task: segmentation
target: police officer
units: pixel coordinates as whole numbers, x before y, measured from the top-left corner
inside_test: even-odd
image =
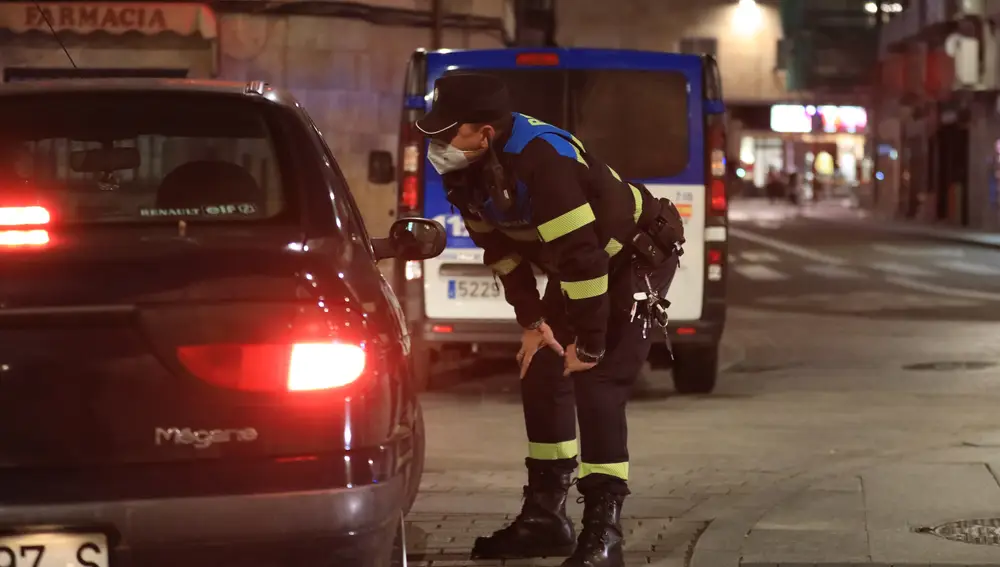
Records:
[[[650,348],[652,311],[665,307],[665,300],[655,303],[673,277],[683,230],[680,217],[669,201],[655,199],[642,185],[625,183],[616,172],[593,156],[573,134],[512,110],[504,83],[487,75],[455,74],[436,80],[431,110],[416,126],[431,139],[428,160],[442,176],[449,201],[462,214],[472,240],[484,250],[484,259],[501,281],[523,331],[519,359],[523,407],[528,440],[528,478],[522,510],[512,524],[474,543],[473,558],[487,559],[568,556],[563,567],[613,567],[623,565],[623,536],[620,517],[629,477],[625,404]],[[584,498],[583,526],[578,538],[564,506],[580,456],[577,485]],[[545,294],[540,299],[532,264],[550,276]],[[578,456],[575,413],[579,415],[580,451]]]

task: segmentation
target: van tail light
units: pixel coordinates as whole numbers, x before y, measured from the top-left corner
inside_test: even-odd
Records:
[[[51,215],[46,207],[36,206],[21,206],[9,207],[0,207],[0,246],[5,248],[18,247],[42,246],[49,243],[49,232],[41,227],[48,225],[51,221]],[[17,228],[4,229],[7,227],[15,227]]]
[[[709,197],[710,213],[716,215],[724,215],[728,208],[728,201],[726,183],[726,135],[724,117],[720,115],[707,116],[706,138],[708,153],[707,157],[708,167],[706,186]]]
[[[708,281],[717,282],[723,280],[724,268],[724,253],[722,249],[710,247],[707,250],[707,254],[706,277]]]
[[[711,181],[710,192],[710,203],[711,209],[715,212],[725,212],[728,204],[727,200],[725,180],[716,178]]]
[[[210,384],[218,387],[249,392],[273,393],[330,390],[350,385],[363,375],[367,365],[367,355],[364,345],[335,341],[320,342],[301,342],[289,344],[219,344],[182,346],[177,349],[178,360],[190,373]]]
[[[421,206],[420,191],[420,173],[422,168],[424,141],[422,133],[416,128],[415,122],[406,121],[401,125],[400,142],[400,180],[398,200],[399,216],[418,214]]]

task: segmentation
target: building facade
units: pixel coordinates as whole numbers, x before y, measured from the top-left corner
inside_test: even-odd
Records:
[[[881,74],[878,85],[882,94],[879,112],[879,181],[876,207],[885,216],[984,229],[1000,229],[1000,204],[997,187],[1000,174],[1000,103],[998,99],[998,47],[994,31],[1000,18],[1000,2],[993,0],[914,0],[900,4],[902,9],[884,24],[880,45]]]
[[[367,182],[368,152],[380,149],[396,152],[401,113],[403,79],[409,55],[417,48],[430,48],[435,40],[433,0],[369,0],[365,2],[269,2],[264,0],[193,3],[178,2],[48,1],[0,3],[0,73],[5,82],[47,77],[114,76],[141,76],[264,80],[290,89],[306,107],[327,139],[374,234],[384,234],[395,217],[396,185],[377,185]],[[511,3],[506,0],[443,0],[439,30],[441,48],[501,47],[509,43],[514,32]],[[49,23],[59,37],[54,39]]]
[[[619,48],[713,54],[719,62],[729,121],[729,159],[743,183],[733,184],[736,190],[762,188],[771,179],[797,172],[805,189],[834,180],[856,187],[866,180],[863,162],[865,147],[864,120],[871,69],[876,53],[875,37],[860,0],[809,2],[802,0],[707,0],[699,2],[676,0],[615,0],[556,0],[556,37],[559,45]],[[832,126],[847,121],[852,123],[846,127]],[[813,126],[814,119],[827,118]],[[842,60],[852,64],[838,66]]]

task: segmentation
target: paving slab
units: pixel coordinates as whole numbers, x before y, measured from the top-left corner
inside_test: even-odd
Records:
[[[949,541],[931,535],[914,533],[914,529],[956,520],[1000,515],[1000,488],[987,466],[982,463],[957,463],[953,464],[903,464],[880,467],[861,473],[867,511],[867,523],[872,561],[883,562],[982,564],[1000,563],[1000,547],[973,545]]]
[[[512,514],[462,513],[438,514],[421,512],[410,514],[407,523],[408,560],[411,566],[424,567],[510,566],[519,567],[537,567],[558,566],[564,558],[546,558],[512,561],[498,561],[470,560],[469,555],[476,537],[490,533],[502,527],[512,519]],[[703,522],[678,521],[667,518],[641,518],[625,517],[622,521],[626,539],[626,565],[658,565],[664,567],[683,567],[687,564],[694,542],[707,525]]]

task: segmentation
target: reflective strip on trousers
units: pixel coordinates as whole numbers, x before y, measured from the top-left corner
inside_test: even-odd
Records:
[[[541,443],[529,442],[529,458],[540,460],[555,460],[575,458],[578,454],[578,447],[577,440],[573,440],[555,443]]]

